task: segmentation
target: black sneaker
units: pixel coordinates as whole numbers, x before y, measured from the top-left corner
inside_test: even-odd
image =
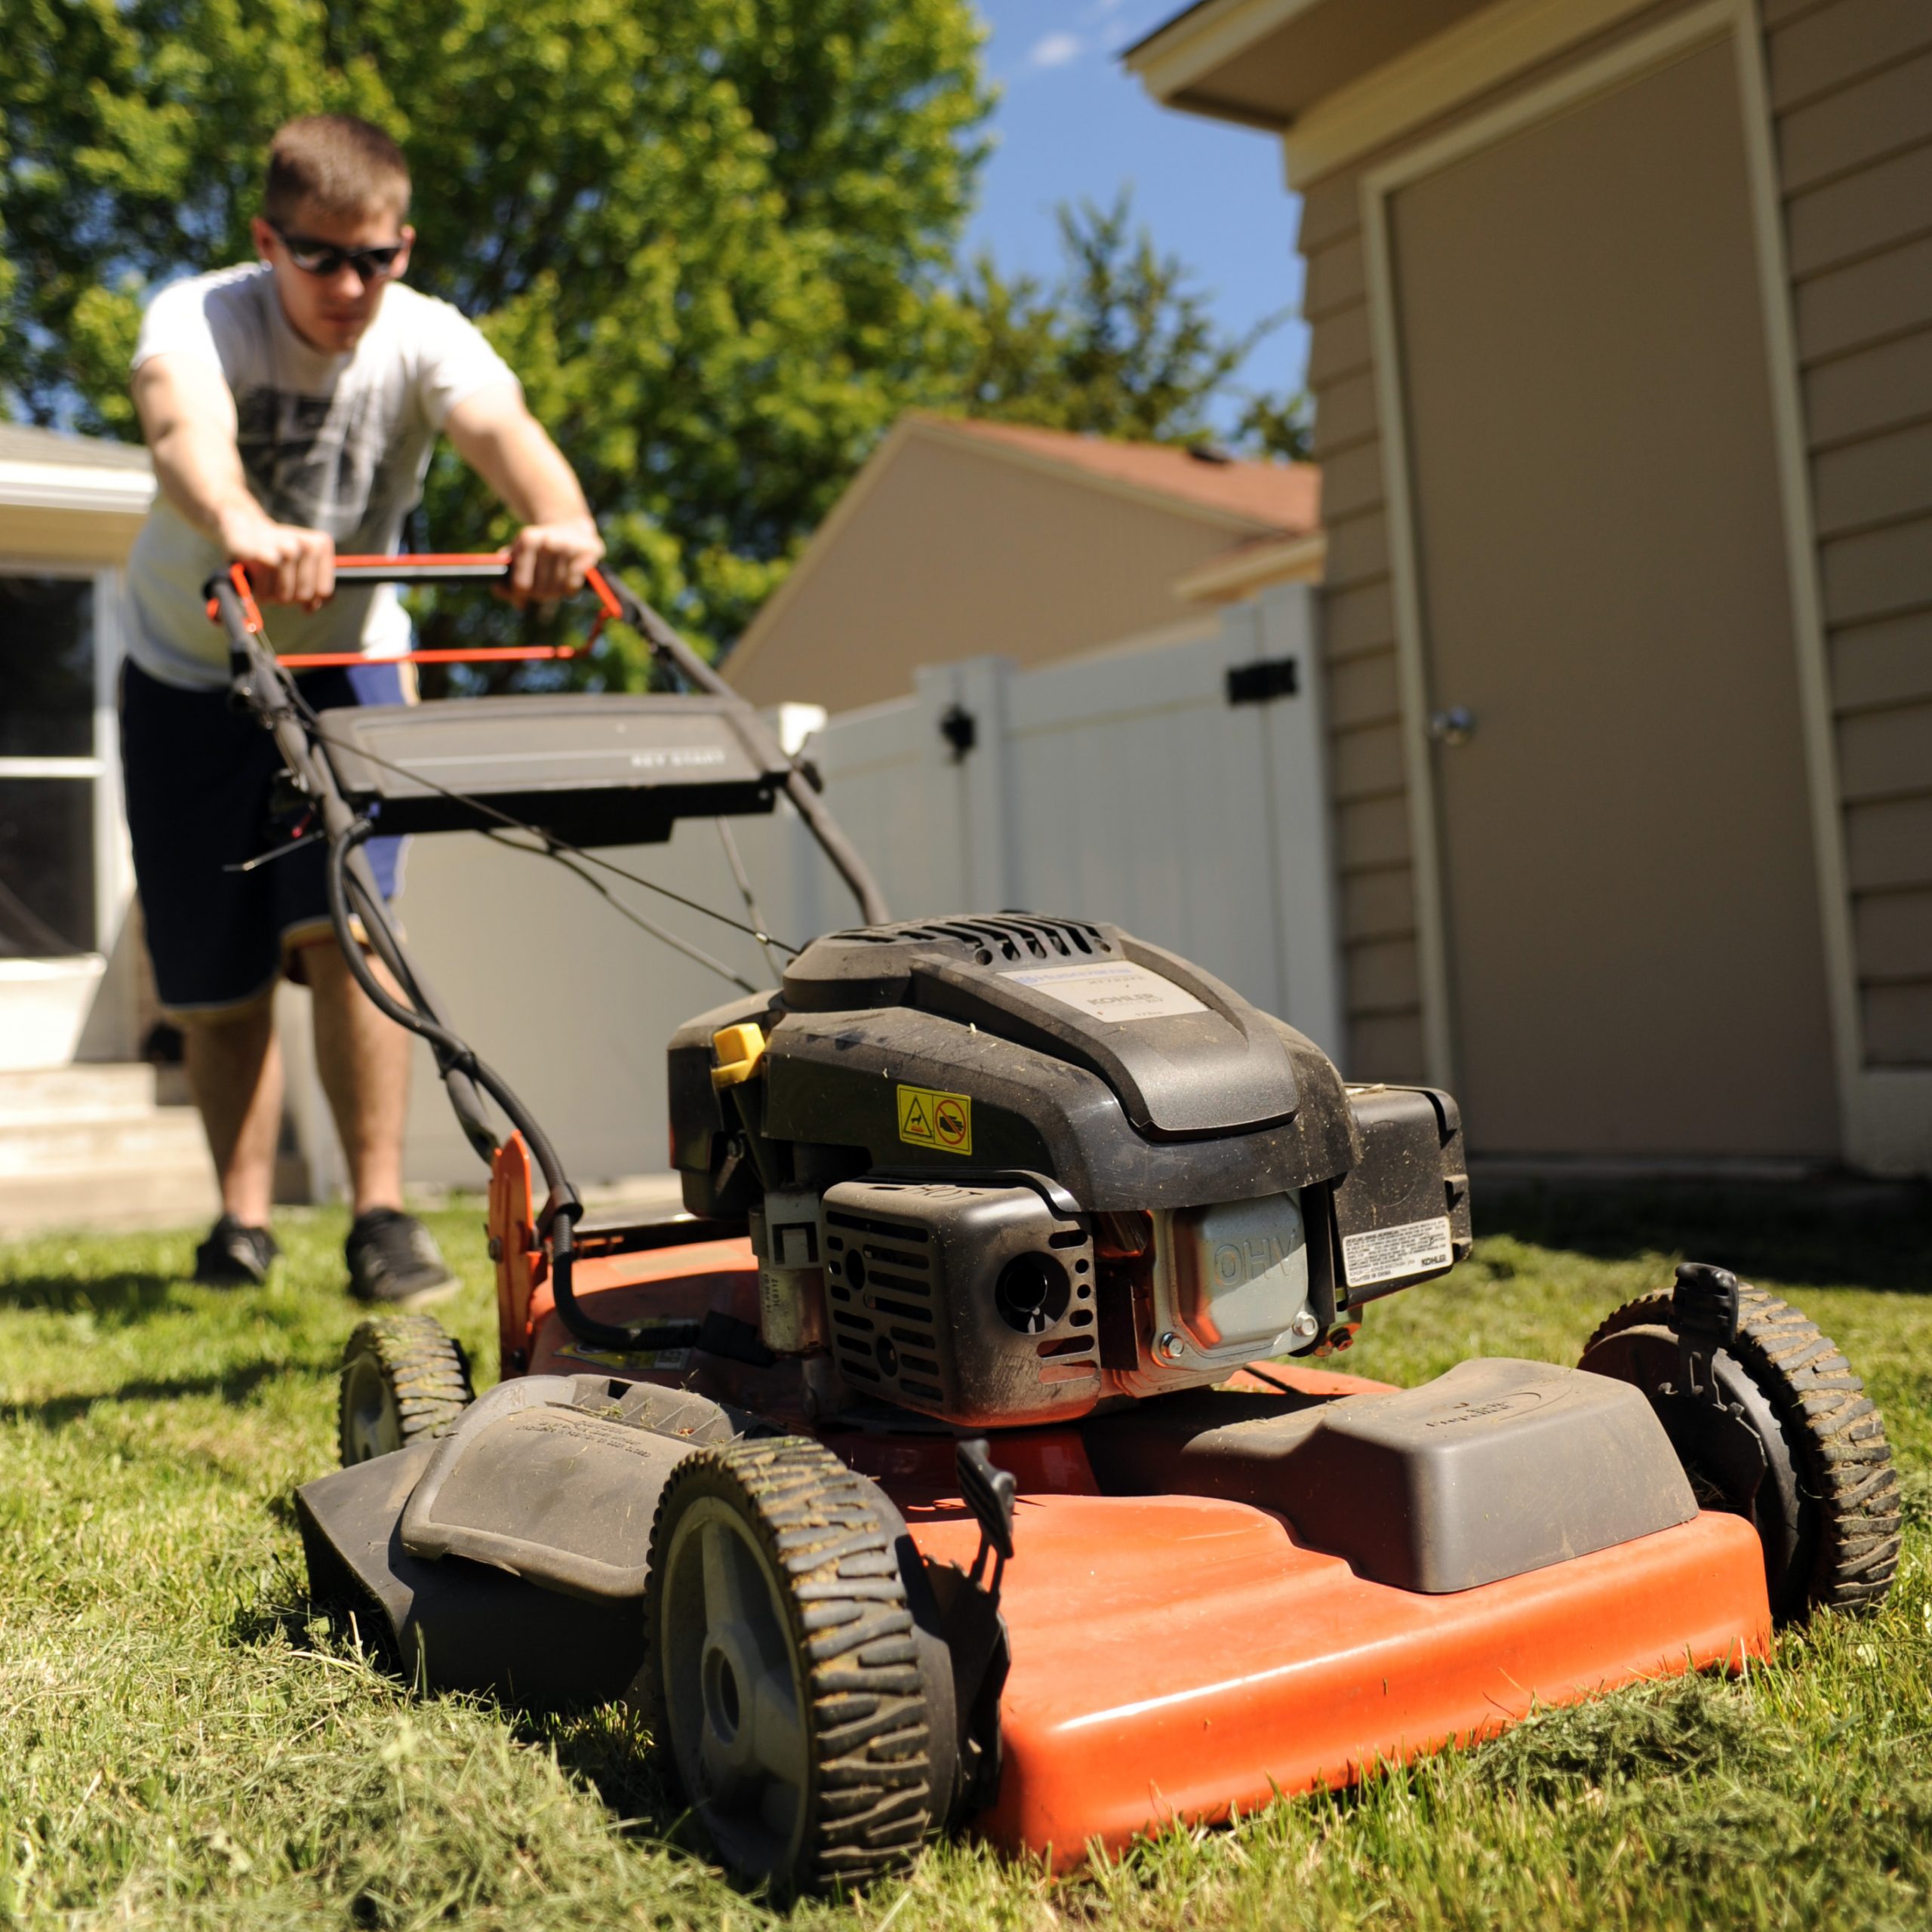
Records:
[[[268,1228],[247,1226],[231,1214],[224,1213],[196,1251],[193,1281],[203,1284],[221,1286],[260,1285],[266,1281],[271,1266],[281,1252]]]
[[[346,1243],[351,1297],[360,1302],[390,1307],[407,1308],[440,1300],[456,1293],[460,1284],[449,1272],[433,1238],[417,1219],[398,1210],[380,1208],[369,1211],[355,1219]]]

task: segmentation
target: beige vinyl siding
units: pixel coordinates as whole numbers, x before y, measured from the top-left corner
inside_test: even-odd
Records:
[[[1349,1078],[1364,1080],[1417,1078],[1424,1070],[1415,913],[1408,832],[1381,455],[1356,176],[1352,171],[1311,187],[1303,201],[1300,242],[1308,261],[1306,305],[1313,332],[1309,381],[1316,399],[1316,457],[1324,469],[1324,520],[1328,537],[1323,630],[1327,675],[1331,781],[1336,816]]]
[[[1260,520],[1120,491],[1078,471],[1015,461],[1000,451],[922,429],[891,445],[857,512],[772,605],[728,667],[734,685],[758,704],[805,697],[835,712],[881,701],[906,689],[912,665],[949,663],[995,651],[1024,667],[1172,624],[1201,621],[1201,608],[1177,595],[1174,583],[1242,542],[1276,534]]]
[[[1809,449],[1820,584],[1841,773],[1854,948],[1868,1065],[1932,1066],[1932,7],[1924,0],[1770,0],[1766,42]]]
[[[1761,0],[1815,515],[1866,1063],[1874,1066],[1932,1065],[1932,5],[1927,0]],[[1407,793],[1396,740],[1395,641],[1378,410],[1363,267],[1360,176],[1390,154],[1679,11],[1661,5],[1304,189],[1300,246],[1306,257],[1317,459],[1323,466],[1330,549],[1324,611],[1351,1078],[1414,1078],[1423,1066]]]

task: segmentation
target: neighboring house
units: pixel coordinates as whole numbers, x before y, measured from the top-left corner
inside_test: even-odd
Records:
[[[1919,0],[1202,0],[1131,49],[1127,61],[1157,100],[1279,132],[1301,214],[1327,555],[1322,620],[1352,1076],[1440,1080],[1460,1092],[1474,1151],[1500,1155],[1837,1160],[1887,1171],[1932,1171],[1932,7]]]
[[[915,669],[995,653],[1026,668],[1203,617],[1201,605],[1321,571],[1320,477],[1312,466],[1257,463],[1027,426],[912,414],[901,420],[865,466],[730,656],[726,674],[755,703],[807,700],[837,712],[903,694]]]

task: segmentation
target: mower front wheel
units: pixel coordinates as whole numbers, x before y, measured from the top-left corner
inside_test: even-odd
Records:
[[[1888,1591],[1900,1554],[1899,1491],[1881,1417],[1843,1352],[1799,1311],[1758,1288],[1739,1284],[1737,1334],[1715,1361],[1719,1407],[1684,1401],[1676,1391],[1683,1374],[1672,1295],[1654,1294],[1623,1306],[1604,1320],[1586,1344],[1579,1367],[1634,1384],[1646,1393],[1670,1435],[1700,1503],[1751,1520],[1764,1548],[1770,1606],[1779,1623],[1801,1622],[1817,1608],[1876,1608]],[[1762,1474],[1734,1448],[1740,1427],[1748,1429],[1762,1451]]]
[[[349,1467],[398,1449],[438,1432],[475,1398],[468,1361],[462,1346],[432,1315],[401,1314],[375,1317],[360,1323],[345,1346],[339,1381],[338,1435],[341,1465]]]
[[[764,1886],[774,1900],[871,1882],[910,1862],[945,1806],[935,1774],[941,1721],[931,1706],[895,1543],[903,1527],[881,1491],[815,1441],[781,1438],[749,1440],[700,1453],[683,1463],[665,1487],[654,1528],[645,1606],[648,1683],[657,1741],[721,1862],[740,1883]]]

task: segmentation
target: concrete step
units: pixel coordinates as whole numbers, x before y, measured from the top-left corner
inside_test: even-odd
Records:
[[[90,1066],[0,1073],[0,1239],[57,1229],[108,1232],[192,1224],[211,1220],[218,1209],[218,1196],[198,1116],[191,1107],[157,1104],[154,1069],[137,1064]]]
[[[0,1178],[0,1241],[59,1230],[88,1233],[125,1232],[188,1226],[204,1229],[215,1219],[220,1204],[211,1165],[204,1149],[193,1169],[140,1165],[89,1173]]]
[[[112,1115],[98,1118],[81,1113],[28,1122],[0,1124],[0,1177],[117,1170],[149,1163],[171,1166],[194,1155],[208,1158],[199,1116],[191,1109],[152,1108],[144,1114]]]
[[[0,1126],[82,1115],[91,1118],[137,1116],[152,1112],[157,1104],[157,1069],[141,1062],[71,1065],[50,1069],[0,1071]]]

